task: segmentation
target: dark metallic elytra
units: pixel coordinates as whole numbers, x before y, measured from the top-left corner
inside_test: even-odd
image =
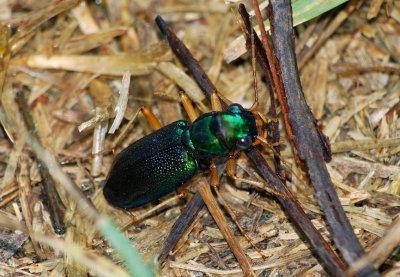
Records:
[[[124,208],[134,208],[156,200],[178,188],[194,176],[199,169],[198,160],[227,156],[233,149],[248,150],[258,135],[256,121],[252,113],[246,110],[237,104],[233,104],[226,111],[205,113],[197,119],[190,125],[183,119],[170,124],[135,142],[119,153],[115,159],[105,183],[103,192],[106,199],[113,205]]]

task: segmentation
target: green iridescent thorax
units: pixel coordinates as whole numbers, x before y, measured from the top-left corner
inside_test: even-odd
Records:
[[[236,104],[229,107],[226,111],[220,112],[213,112],[204,114],[194,121],[190,128],[186,132],[183,137],[185,144],[189,146],[197,156],[204,158],[210,158],[220,156],[225,156],[231,151],[237,147],[237,142],[241,139],[247,137],[252,143],[257,135],[257,127],[254,117],[250,112],[245,110],[239,105]]]

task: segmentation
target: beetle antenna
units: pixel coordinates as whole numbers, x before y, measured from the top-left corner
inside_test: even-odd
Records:
[[[254,102],[250,109],[252,111],[256,110],[258,107],[259,103],[258,98],[258,94],[259,90],[258,89],[258,85],[256,73],[256,67],[255,48],[255,44],[254,40],[255,35],[254,32],[254,28],[251,27],[251,35],[250,33],[251,41],[251,47],[252,67],[252,71],[254,87],[254,94],[255,92]],[[249,21],[252,22],[252,20]]]

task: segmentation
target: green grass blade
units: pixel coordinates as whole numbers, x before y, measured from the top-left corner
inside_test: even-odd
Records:
[[[349,0],[292,0],[292,4],[293,14],[294,25],[296,26],[303,23],[308,21],[328,11],[348,1]],[[269,27],[269,22],[268,25]]]
[[[154,267],[147,265],[143,262],[139,253],[131,244],[128,239],[124,236],[122,234],[113,222],[109,218],[103,217],[97,221],[98,227],[101,231],[102,235],[106,238],[111,246],[116,249],[121,258],[127,266],[130,273],[135,277],[155,277]]]

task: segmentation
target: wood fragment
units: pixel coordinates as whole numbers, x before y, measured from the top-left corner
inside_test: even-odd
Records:
[[[116,37],[123,35],[127,30],[125,27],[115,27],[110,29],[75,37],[73,37],[66,41],[65,42],[56,44],[55,47],[57,47],[60,54],[80,54],[96,48],[106,44],[112,41]],[[71,27],[75,27],[74,25]]]
[[[173,232],[170,232],[169,236],[166,239],[163,247],[159,254],[158,259],[161,263],[164,261],[169,253],[176,244],[179,239],[183,234],[186,231],[182,222],[188,222],[187,226],[191,224],[195,219],[199,211],[204,205],[203,201],[198,193],[196,193],[188,204],[187,208],[184,211],[175,223],[174,226],[179,226],[179,229],[172,227]]]
[[[8,65],[10,60],[10,28],[7,26],[0,26],[0,79],[0,99],[1,99],[3,88],[5,82],[6,74],[8,69]]]
[[[133,75],[145,75],[151,73],[154,69],[157,62],[169,60],[169,57],[157,57],[155,53],[152,58],[143,60],[140,53],[139,56],[133,55],[103,56],[81,55],[55,55],[50,57],[41,55],[31,55],[18,62],[21,65],[25,65],[30,67],[46,69],[56,69],[69,70],[97,74],[101,74],[122,76],[124,72],[128,71]],[[99,63],[105,66],[100,67],[96,66]]]
[[[15,174],[19,157],[21,154],[23,147],[25,143],[25,139],[22,135],[16,142],[14,145],[13,151],[11,153],[8,160],[7,167],[4,174],[2,181],[1,187],[2,191],[4,189],[12,183],[15,182]]]
[[[4,196],[0,202],[0,208],[5,206],[15,199],[17,196],[18,198],[18,191],[14,191],[8,195],[5,198]]]
[[[77,6],[72,9],[72,13],[79,25],[81,31],[86,34],[96,33],[99,29],[98,25],[95,20],[90,9],[89,8],[86,2],[80,2]]]
[[[12,37],[10,49],[13,56],[31,39],[38,27],[56,15],[76,5],[80,1],[76,0],[68,0],[60,2],[54,1],[50,4],[38,10],[32,11],[27,15],[21,16],[8,22],[15,26],[18,26],[18,31],[16,35]]]
[[[178,85],[190,96],[192,100],[198,103],[202,102],[205,98],[198,86],[195,82],[191,79],[179,68],[173,64],[171,63],[166,62],[162,62],[157,65],[156,69],[158,70],[165,75],[173,80]]]

